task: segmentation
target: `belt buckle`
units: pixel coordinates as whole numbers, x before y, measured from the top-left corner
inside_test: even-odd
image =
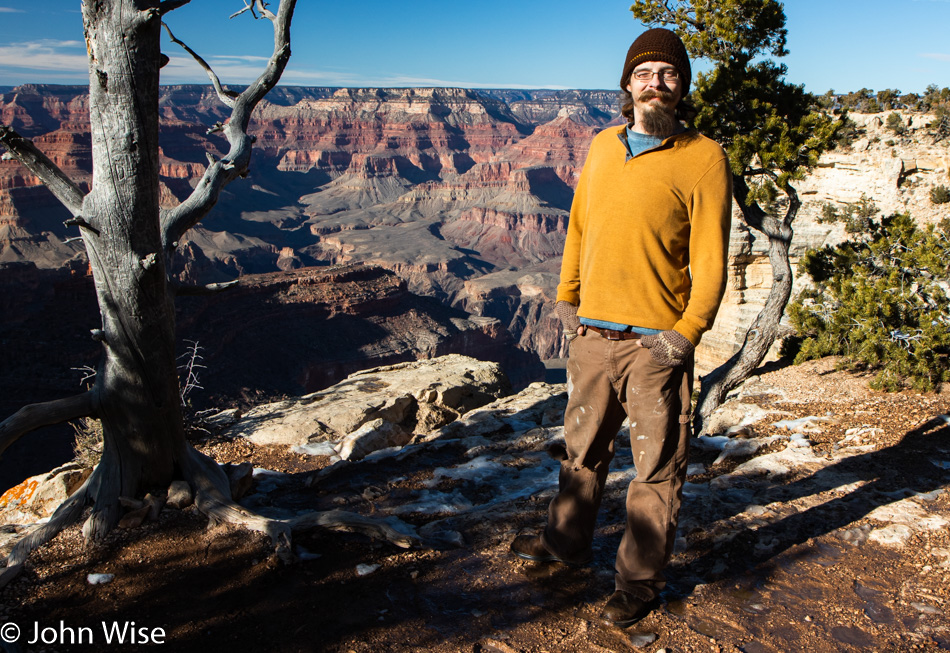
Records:
[[[611,341],[619,341],[623,340],[623,335],[620,331],[607,329],[606,330],[607,339]]]

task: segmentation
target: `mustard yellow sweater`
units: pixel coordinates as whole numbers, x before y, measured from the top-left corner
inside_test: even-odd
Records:
[[[718,144],[691,129],[668,138],[656,149],[648,150],[626,161],[626,149],[617,134],[623,135],[625,127],[610,127],[600,132],[593,141],[574,196],[556,298],[578,305],[581,317],[663,330],[674,329],[695,344],[711,326],[725,290],[731,211],[731,175],[726,155]]]

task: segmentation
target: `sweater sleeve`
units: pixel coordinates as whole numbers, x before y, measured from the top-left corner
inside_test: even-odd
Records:
[[[574,195],[568,224],[556,301],[566,301],[576,306],[580,305],[580,258],[583,228],[586,217],[590,155],[583,168]]]
[[[695,186],[689,199],[690,233],[689,249],[691,281],[690,297],[681,319],[675,324],[674,329],[695,345],[699,344],[702,334],[711,327],[725,291],[727,279],[727,265],[732,207],[732,178],[727,158],[723,157],[712,166],[700,179]]]

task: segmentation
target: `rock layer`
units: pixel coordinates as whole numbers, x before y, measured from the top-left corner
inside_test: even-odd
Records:
[[[251,179],[231,185],[211,215],[181,243],[174,270],[181,280],[204,282],[318,264],[366,263],[391,269],[408,283],[409,290],[502,322],[519,344],[548,359],[564,354],[558,324],[551,314],[557,271],[574,187],[592,136],[606,125],[619,123],[613,91],[279,88],[262,104],[252,128],[258,140]],[[922,222],[937,221],[942,211],[928,201],[929,189],[948,181],[946,149],[927,134],[928,115],[905,115],[906,131],[900,137],[885,129],[885,114],[852,116],[861,131],[854,145],[825,154],[814,173],[797,184],[803,206],[794,226],[793,259],[807,247],[836,242],[845,236],[843,229],[817,223],[824,204],[842,205],[866,194],[884,211],[909,210]],[[28,261],[54,269],[76,254],[78,245],[64,243],[63,212],[29,174],[12,161],[0,162],[0,261]],[[16,88],[0,98],[0,115],[31,137],[82,184],[89,180],[87,106],[83,87],[30,86]],[[196,86],[164,87],[161,101],[163,200],[172,205],[184,197],[204,167],[207,152],[220,157],[225,145],[217,136],[204,137],[204,128],[221,119],[222,110],[209,88]],[[772,285],[763,239],[747,229],[736,212],[732,243],[729,289],[714,330],[706,336],[697,354],[700,372],[707,371],[733,354]]]

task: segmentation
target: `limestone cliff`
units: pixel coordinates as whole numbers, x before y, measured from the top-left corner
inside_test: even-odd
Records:
[[[182,240],[172,272],[183,281],[206,282],[317,265],[365,263],[389,269],[406,281],[408,290],[475,314],[498,319],[520,345],[548,359],[563,354],[558,322],[550,315],[573,190],[593,134],[618,120],[614,91],[415,89],[346,89],[281,87],[257,111],[252,129],[258,140],[252,174],[246,182],[232,185],[202,225]],[[905,134],[898,136],[884,128],[885,114],[853,116],[861,132],[854,145],[826,154],[813,174],[796,184],[804,204],[794,225],[793,258],[807,247],[840,241],[845,232],[816,222],[825,202],[840,205],[867,195],[884,211],[909,210],[920,221],[936,222],[946,211],[929,203],[929,189],[948,180],[946,147],[928,136],[929,115],[905,115]],[[58,268],[78,253],[78,244],[65,242],[72,233],[60,224],[66,212],[13,160],[0,163],[0,262],[31,262],[42,268]],[[0,97],[1,116],[36,142],[82,184],[88,179],[88,131],[83,87],[28,86],[16,88]],[[224,116],[215,95],[205,86],[163,87],[161,100],[163,201],[172,206],[187,194],[205,166],[207,152],[220,157],[224,141],[203,132]],[[708,370],[732,355],[769,289],[770,273],[763,242],[743,225],[737,211],[732,238],[729,289],[714,330],[705,337],[699,353],[700,371]]]

